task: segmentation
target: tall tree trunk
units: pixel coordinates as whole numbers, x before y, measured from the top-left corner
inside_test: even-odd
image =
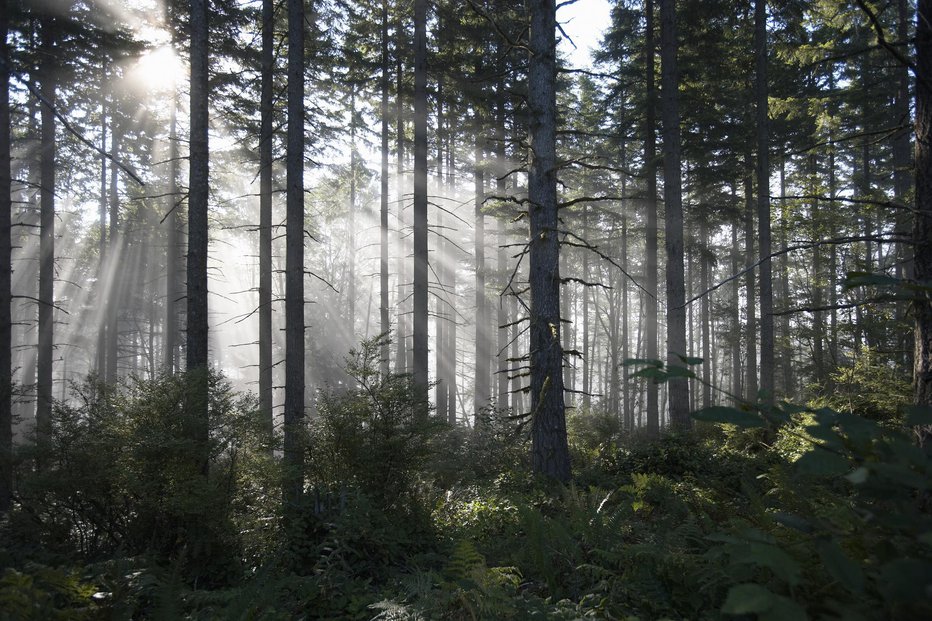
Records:
[[[656,167],[657,163],[656,142],[656,115],[654,13],[654,0],[645,0],[646,20],[645,40],[646,56],[646,99],[644,156],[647,192],[645,204],[646,214],[646,234],[645,281],[647,292],[645,303],[645,330],[646,358],[652,360],[658,359],[658,320],[659,316],[658,303],[658,240]],[[659,433],[658,384],[652,381],[647,381],[647,432],[652,435]]]
[[[120,346],[120,317],[122,313],[127,292],[123,269],[116,269],[115,263],[121,266],[130,258],[125,254],[127,239],[121,234],[119,221],[120,203],[118,178],[119,170],[115,160],[111,160],[109,174],[109,255],[111,280],[109,297],[107,307],[107,327],[106,380],[108,384],[118,381]],[[115,158],[122,147],[122,128],[116,117],[116,101],[114,100],[113,114],[111,118],[111,155]]]
[[[0,0],[0,513],[6,513],[11,507],[13,482],[12,461],[12,388],[13,382],[12,371],[12,227],[11,126],[9,93],[10,79],[9,50],[7,42],[10,9],[8,0]]]
[[[660,0],[661,30],[662,100],[663,134],[665,222],[667,320],[667,363],[672,366],[684,366],[679,357],[687,352],[686,334],[682,190],[680,152],[679,75],[677,65],[678,46],[677,35],[677,21],[675,0]],[[668,380],[670,422],[674,429],[685,429],[691,426],[689,414],[689,390],[686,378],[679,377]]]
[[[732,394],[736,399],[740,399],[742,394],[741,367],[741,324],[740,301],[740,288],[739,279],[735,278],[732,282],[732,365],[732,383],[731,388]],[[732,274],[737,274],[740,267],[738,237],[738,222],[734,222],[731,227],[731,256]]]
[[[187,283],[186,367],[190,377],[189,416],[198,421],[194,434],[195,440],[199,446],[198,455],[200,470],[206,474],[208,467],[207,447],[209,430],[208,419],[208,285],[207,270],[208,248],[208,216],[209,160],[208,135],[209,126],[208,107],[209,98],[208,35],[208,0],[191,0],[190,7],[190,143],[189,166]]]
[[[780,173],[781,221],[780,227],[781,231],[781,249],[784,251],[780,258],[781,284],[781,295],[783,299],[784,310],[788,309],[791,304],[789,273],[789,254],[786,250],[788,245],[788,237],[787,208],[785,199],[786,193],[785,158],[781,158]],[[790,316],[786,314],[782,316],[781,325],[783,386],[784,398],[790,400],[795,394],[792,359],[793,355],[793,350],[791,342]]]
[[[747,353],[746,370],[746,399],[756,403],[758,390],[757,359],[757,329],[755,291],[755,269],[750,269],[746,275],[746,314],[747,318],[746,333],[746,349]],[[756,262],[754,258],[754,225],[753,182],[750,173],[745,179],[745,260],[747,265],[752,265]]]
[[[427,418],[428,362],[428,226],[427,209],[428,205],[427,186],[427,74],[426,27],[428,6],[426,0],[415,0],[414,11],[415,18],[414,109],[414,175],[413,232],[413,380],[421,401],[420,416]]]
[[[262,36],[261,69],[259,164],[260,168],[259,227],[259,384],[260,409],[265,432],[271,439],[274,426],[273,417],[273,376],[272,343],[273,339],[272,316],[272,237],[273,123],[273,100],[274,36],[274,0],[262,0]]]
[[[381,0],[381,100],[380,105],[381,127],[380,195],[380,333],[385,337],[380,352],[380,368],[383,378],[389,374],[390,345],[387,337],[390,330],[389,303],[388,235],[389,145],[389,49],[388,16],[388,0]]]
[[[588,287],[583,287],[582,298],[582,335],[583,339],[582,362],[582,392],[583,409],[587,414],[591,409],[591,376],[592,362],[590,354],[590,342],[589,309],[590,293]],[[582,234],[584,239],[589,239],[589,203],[584,203],[583,208]],[[582,279],[589,283],[589,253],[584,251],[582,259]]]
[[[356,231],[357,171],[356,124],[357,113],[356,108],[356,85],[351,83],[350,110],[350,193],[348,209],[348,267],[347,302],[347,313],[346,320],[351,343],[355,342],[356,306]]]
[[[759,255],[761,262],[759,267],[760,297],[760,386],[767,402],[772,402],[774,394],[774,340],[772,270],[770,255],[772,251],[771,232],[769,144],[767,45],[767,13],[766,0],[755,0],[755,33],[756,65],[755,78],[757,141],[757,175],[758,189],[757,198]]]
[[[294,507],[303,497],[303,474],[304,458],[302,438],[305,409],[304,226],[304,94],[305,8],[303,0],[288,0],[288,93],[287,97],[286,210],[286,352],[284,419],[284,461],[286,470],[283,485],[283,500],[286,506]]]
[[[46,102],[41,108],[40,187],[40,244],[38,312],[37,399],[36,422],[37,443],[41,446],[47,446],[51,439],[52,428],[53,334],[54,306],[54,265],[56,142],[56,123],[52,106],[56,105],[55,54],[55,39],[53,18],[47,17],[41,22],[41,45],[42,59],[40,67],[41,93]]]
[[[932,287],[932,147],[932,65],[932,0],[918,0],[916,39],[916,114],[915,123],[916,145],[915,157],[916,169],[916,201],[912,240],[914,245],[914,277],[918,284]],[[932,407],[932,301],[926,296],[913,301],[915,317],[914,378],[914,403],[920,406]],[[928,426],[920,430],[919,439],[921,445],[926,445],[932,432]]]
[[[568,483],[571,474],[566,428],[562,369],[563,359],[561,341],[559,251],[557,204],[556,119],[556,9],[554,0],[528,0],[530,19],[528,90],[530,161],[528,184],[530,237],[529,245],[530,325],[530,381],[532,424],[532,464],[534,473]]]
[[[106,252],[107,248],[107,231],[106,227],[107,215],[107,157],[101,154],[100,161],[99,227],[98,258],[98,294],[103,300],[105,295],[107,264]],[[100,318],[97,345],[97,377],[102,382],[106,377],[106,364],[107,344],[106,333],[107,323],[106,304]],[[101,138],[100,149],[105,152],[107,145],[106,84],[107,79],[106,60],[101,65],[101,91],[100,95],[101,113]]]
[[[707,408],[711,406],[711,393],[712,379],[709,374],[714,363],[711,345],[711,293],[703,296],[700,302],[700,314],[702,349],[702,407]],[[704,292],[709,290],[710,286],[709,254],[710,250],[704,247],[700,247],[700,289]],[[700,225],[700,240],[708,240],[707,223],[703,221]]]
[[[173,374],[178,368],[178,336],[179,322],[177,304],[182,295],[179,279],[179,229],[181,222],[179,215],[180,203],[178,188],[179,156],[177,126],[177,90],[172,90],[170,119],[169,151],[168,208],[166,250],[166,293],[162,366],[166,373]]]
[[[497,316],[497,378],[498,390],[497,407],[502,408],[508,408],[509,404],[507,351],[508,333],[505,326],[509,320],[504,301],[500,294],[497,301]],[[499,197],[504,197],[507,191],[506,180],[507,167],[505,142],[506,138],[506,106],[504,98],[504,84],[499,84],[497,145],[495,150],[496,156],[496,171],[495,175],[497,179],[496,191]],[[496,266],[498,272],[500,289],[508,275],[508,266],[505,246],[507,239],[505,225],[502,217],[496,217],[497,226],[496,237],[498,244]]]
[[[911,185],[912,164],[910,150],[910,131],[905,127],[894,136],[893,145],[894,189],[895,200],[901,204],[906,205]],[[894,125],[908,126],[910,119],[909,82],[909,67],[900,64],[896,70],[896,78],[897,88],[894,100]],[[908,244],[899,241],[896,245],[896,277],[901,278],[912,278],[911,254]],[[897,0],[897,39],[905,45],[909,38],[909,0]],[[909,228],[909,211],[905,209],[898,209],[895,218],[895,231],[905,233]],[[905,368],[911,368],[912,362],[905,335],[896,340],[903,352],[901,359]],[[899,322],[905,323],[908,304],[899,304],[896,315]]]
[[[403,44],[406,31],[400,15],[396,27],[396,100],[395,104],[396,120],[396,193],[398,216],[397,244],[396,253],[396,310],[397,314],[395,373],[403,373],[411,371],[408,364],[407,323],[405,313],[408,306],[405,294],[407,276],[406,259],[407,254],[404,230],[406,221],[404,216],[405,204],[404,180],[405,134],[403,61]]]
[[[621,286],[621,319],[622,323],[621,344],[621,360],[623,361],[629,358],[629,315],[628,310],[629,298],[628,283],[625,275],[619,275]],[[620,368],[616,368],[614,372],[623,374],[621,388],[623,403],[623,420],[624,428],[630,431],[633,427],[633,419],[628,378],[628,367],[622,364]],[[628,260],[628,222],[627,215],[622,215],[621,263],[626,272],[630,272]],[[625,189],[621,194],[625,196]]]
[[[475,348],[474,406],[478,424],[481,411],[488,407],[491,393],[490,380],[490,359],[488,331],[488,316],[486,296],[485,223],[485,218],[482,211],[485,199],[484,187],[485,175],[483,159],[484,125],[478,114],[476,120],[476,142],[474,152],[474,205],[475,227],[474,245],[475,259]]]
[[[436,414],[439,420],[448,420],[449,408],[445,350],[447,334],[447,324],[450,320],[447,311],[447,299],[446,290],[449,250],[444,227],[444,218],[443,209],[437,208],[437,227],[438,233],[436,270],[437,282],[437,294],[435,298],[435,390]],[[443,183],[444,146],[443,80],[439,79],[437,89],[437,127],[436,131],[437,157],[436,182],[438,201],[442,200]]]

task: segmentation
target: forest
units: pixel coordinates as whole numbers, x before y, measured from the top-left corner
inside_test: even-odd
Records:
[[[932,0],[0,0],[0,621],[64,619],[412,620],[555,619],[915,620],[932,618]]]

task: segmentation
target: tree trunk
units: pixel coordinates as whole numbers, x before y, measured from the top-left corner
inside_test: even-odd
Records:
[[[177,126],[177,90],[172,91],[169,145],[168,207],[170,211],[167,218],[166,261],[166,288],[165,321],[162,364],[165,372],[171,374],[178,370],[178,337],[179,321],[177,305],[182,295],[179,279],[179,229],[181,222],[179,215],[180,203],[178,188],[179,157]]]
[[[475,348],[474,408],[478,424],[482,410],[488,407],[491,393],[490,382],[490,358],[488,332],[488,315],[486,298],[485,219],[482,210],[485,198],[484,189],[485,174],[483,160],[483,133],[484,127],[481,118],[476,117],[476,142],[474,152],[474,204],[475,226],[474,246],[475,258]]]
[[[656,115],[654,13],[654,0],[645,0],[646,20],[645,40],[646,56],[646,96],[644,156],[647,194],[645,203],[646,215],[646,232],[645,283],[647,291],[645,303],[645,331],[646,359],[658,360],[658,320],[659,316],[658,303],[658,239],[656,165]],[[652,381],[647,381],[647,429],[650,436],[659,434],[658,385]]]
[[[44,18],[42,22],[41,35],[42,60],[40,68],[41,92],[47,103],[41,107],[40,186],[40,243],[38,313],[37,396],[36,425],[37,443],[42,447],[47,447],[51,439],[52,428],[53,334],[54,308],[54,246],[55,224],[56,123],[52,106],[56,105],[55,54],[56,56],[52,18]]]
[[[680,120],[678,95],[679,77],[677,65],[678,44],[677,37],[677,21],[675,0],[660,0],[661,26],[662,99],[663,133],[665,222],[667,321],[667,363],[671,366],[684,366],[679,357],[687,352],[684,268],[683,220],[680,151]],[[688,429],[691,425],[689,414],[689,390],[686,378],[679,377],[668,380],[670,422],[673,429]]]
[[[781,290],[784,310],[788,309],[791,303],[789,276],[789,253],[785,251],[788,245],[788,236],[787,209],[785,201],[786,191],[785,164],[785,158],[782,158],[780,168],[781,223],[781,246],[784,251],[780,258],[781,284]],[[793,350],[791,342],[790,316],[787,314],[782,316],[781,325],[783,380],[783,398],[789,400],[795,395],[792,360],[793,356]]]
[[[259,385],[260,410],[266,435],[271,439],[274,426],[273,412],[272,307],[272,241],[273,119],[274,17],[274,0],[262,0],[262,30],[259,162],[260,167],[259,228]]]
[[[390,331],[389,302],[388,232],[389,148],[389,120],[388,116],[389,82],[388,0],[382,0],[381,11],[381,100],[380,105],[381,127],[380,207],[380,332],[384,338],[380,354],[380,370],[383,378],[389,375],[390,344],[387,337]]]
[[[735,399],[740,400],[742,393],[741,370],[741,325],[740,302],[740,288],[739,279],[735,278],[732,282],[732,366],[732,379],[731,390]],[[734,222],[731,227],[731,256],[732,274],[737,274],[740,267],[738,237],[738,223]]]
[[[347,300],[347,313],[346,318],[348,333],[351,343],[355,343],[356,337],[355,327],[356,321],[356,256],[357,250],[356,245],[357,159],[356,136],[356,85],[351,83],[350,108],[350,191],[348,210],[348,269]]]
[[[914,245],[914,277],[918,284],[928,287],[932,285],[932,147],[932,84],[932,0],[918,0],[916,39],[916,116],[915,123],[916,145],[915,157],[916,167],[916,201],[912,240]],[[932,407],[932,302],[926,294],[913,302],[915,317],[914,378],[914,403],[920,406]],[[919,444],[925,446],[932,434],[928,425],[919,431]]]
[[[623,274],[618,277],[621,284],[621,329],[621,362],[629,358],[629,330],[628,311],[629,297],[627,277]],[[621,365],[614,370],[615,374],[622,373],[621,384],[623,420],[624,428],[630,432],[633,428],[633,419],[628,378],[628,366]],[[628,259],[628,223],[627,216],[622,216],[621,263],[626,272],[630,273]],[[624,188],[621,195],[625,195]]]
[[[305,408],[304,229],[304,72],[305,8],[303,0],[288,0],[288,50],[286,189],[286,351],[284,425],[284,464],[286,469],[283,484],[283,503],[292,509],[300,502],[303,495],[303,474],[304,458],[302,437]]]
[[[532,464],[534,473],[566,483],[571,477],[565,417],[562,365],[558,221],[556,187],[557,183],[556,142],[556,10],[554,0],[529,0],[530,17],[528,96],[530,158],[528,185],[530,238],[529,247],[530,323],[530,380],[532,427]]]
[[[504,326],[509,322],[503,298],[499,295],[497,301],[497,361],[497,375],[498,393],[497,404],[499,408],[507,409],[509,405],[507,349],[508,341],[508,332]],[[506,117],[506,107],[504,99],[504,84],[499,84],[498,118],[498,139],[496,147],[496,170],[495,175],[497,179],[496,191],[499,197],[504,197],[507,191],[506,180],[507,166],[505,141],[506,137],[505,121]],[[497,226],[496,237],[498,244],[496,263],[499,279],[498,289],[500,290],[508,276],[508,263],[505,247],[507,241],[506,228],[502,217],[496,218]]]
[[[767,60],[767,13],[766,0],[755,0],[756,96],[757,153],[757,175],[758,189],[757,198],[759,253],[761,263],[759,267],[760,297],[760,385],[765,401],[772,402],[774,395],[774,332],[771,251],[770,175],[769,156],[768,83]]]
[[[592,362],[590,354],[590,346],[589,307],[590,293],[588,287],[584,287],[582,294],[583,298],[582,303],[582,334],[583,338],[582,363],[582,390],[583,410],[587,413],[591,411],[591,376]],[[589,239],[589,206],[587,202],[583,207],[583,214],[582,235],[584,239]],[[588,283],[590,270],[589,263],[589,252],[584,252],[582,260],[582,279]]]
[[[107,159],[105,155],[101,155],[100,160],[99,228],[98,259],[98,294],[103,301],[106,295],[107,253]],[[97,377],[102,382],[106,377],[107,364],[106,360],[107,352],[107,342],[106,335],[107,321],[106,304],[100,317],[97,345]],[[107,126],[105,85],[107,80],[107,72],[105,62],[101,68],[101,92],[100,96],[101,110],[101,138],[100,147],[103,152],[107,147]]]
[[[757,328],[755,294],[755,269],[750,269],[746,275],[746,320],[746,349],[747,353],[746,370],[746,400],[756,403],[758,394],[757,355]],[[754,241],[754,227],[753,182],[750,175],[745,178],[745,260],[747,265],[755,264]]]
[[[714,361],[711,359],[713,355],[711,345],[711,293],[703,296],[700,302],[700,314],[702,349],[702,407],[707,408],[711,406],[711,394],[712,380],[710,374]],[[709,259],[709,248],[700,247],[700,289],[704,292],[710,289]],[[707,226],[704,220],[700,225],[700,240],[709,240]]]
[[[405,293],[407,271],[406,267],[405,218],[404,168],[405,148],[404,136],[405,128],[403,86],[403,75],[402,50],[405,30],[400,15],[395,30],[397,39],[396,78],[396,195],[398,215],[398,221],[396,257],[396,311],[397,315],[396,336],[395,373],[409,372],[407,338],[407,321],[405,315],[407,304]]]
[[[9,95],[10,73],[7,35],[9,28],[9,9],[7,0],[0,0],[0,515],[11,508],[13,482],[12,459],[12,381],[12,254],[12,227],[11,128]]]
[[[427,186],[427,71],[426,44],[427,0],[415,0],[414,11],[415,18],[414,109],[414,175],[413,232],[413,380],[421,401],[420,416],[427,418],[428,362],[428,226],[427,209],[428,205]]]
[[[437,209],[437,228],[438,232],[436,269],[437,285],[437,294],[435,298],[435,390],[436,414],[439,420],[447,421],[449,414],[449,407],[446,366],[446,354],[447,322],[451,320],[447,312],[448,303],[446,293],[448,255],[449,251],[444,224],[443,209]],[[438,201],[442,200],[443,178],[444,148],[443,82],[439,79],[437,89],[437,127],[436,131],[437,155],[436,182]]]

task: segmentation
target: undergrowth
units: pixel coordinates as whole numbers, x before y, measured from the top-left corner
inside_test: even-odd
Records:
[[[654,439],[627,435],[616,425],[570,420],[576,479],[563,489],[533,479],[528,472],[524,432],[507,412],[491,412],[479,429],[452,429],[416,418],[409,377],[373,373],[379,341],[364,344],[349,366],[357,388],[325,397],[309,432],[308,474],[301,523],[285,525],[280,512],[278,438],[264,438],[253,400],[235,395],[219,377],[211,379],[211,466],[208,478],[186,468],[193,448],[185,438],[184,377],[111,387],[88,384],[78,405],[57,407],[54,441],[45,454],[32,447],[18,454],[16,507],[0,524],[0,619],[789,619],[932,619],[932,533],[929,455],[914,445],[911,426],[932,423],[932,412],[915,407],[872,411],[870,399],[821,400],[808,406],[755,404],[699,410],[693,432]]]

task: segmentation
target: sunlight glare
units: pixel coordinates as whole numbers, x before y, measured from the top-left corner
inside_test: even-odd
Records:
[[[131,81],[139,90],[148,92],[155,91],[159,92],[173,89],[175,85],[184,79],[186,71],[184,65],[171,47],[163,46],[154,49],[141,56],[136,64],[132,69],[129,76]]]

